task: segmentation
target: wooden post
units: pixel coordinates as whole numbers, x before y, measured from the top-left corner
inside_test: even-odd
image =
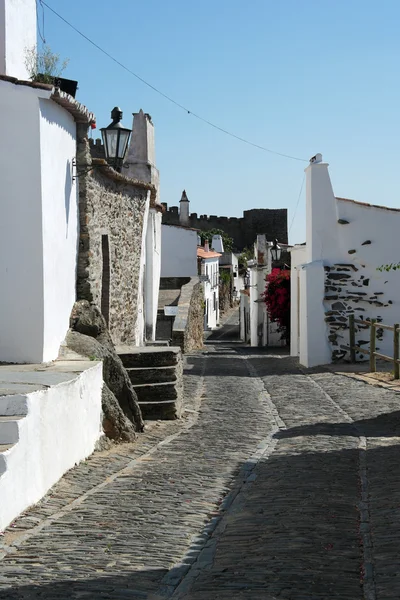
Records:
[[[394,328],[394,379],[399,379],[400,375],[400,366],[398,361],[399,359],[399,329],[400,325],[395,323]]]
[[[376,348],[376,329],[375,327],[376,319],[371,319],[370,334],[370,372],[376,372],[376,358],[375,354]]]
[[[355,339],[355,325],[354,321],[355,317],[354,314],[350,314],[349,317],[349,335],[350,355],[350,359],[352,363],[356,363]]]

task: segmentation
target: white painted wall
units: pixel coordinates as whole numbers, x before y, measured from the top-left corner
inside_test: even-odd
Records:
[[[60,345],[68,329],[70,313],[76,297],[76,267],[78,244],[78,200],[77,187],[72,178],[72,161],[76,151],[76,125],[73,116],[51,100],[39,99],[40,117],[40,143],[41,173],[43,260],[44,320],[43,361],[50,361],[57,357]]]
[[[42,362],[44,331],[43,294],[42,218],[41,201],[40,120],[38,96],[47,96],[47,92],[40,93],[30,88],[0,81],[0,129],[1,133],[0,188],[0,361],[11,362]]]
[[[75,124],[69,113],[51,101],[49,92],[0,81],[0,126],[2,133],[0,144],[2,159],[0,163],[0,280],[1,284],[0,303],[0,360],[8,362],[43,362],[55,359],[69,325],[69,317],[75,298],[75,275],[77,252],[78,231],[76,186],[72,181],[71,162],[75,154]]]
[[[339,300],[355,291],[366,292],[366,299],[361,298],[357,303],[346,301],[352,309],[363,308],[362,317],[381,318],[383,323],[391,325],[399,321],[400,297],[400,274],[396,271],[380,273],[376,268],[381,265],[398,261],[398,233],[400,229],[400,211],[335,198],[328,170],[328,164],[322,162],[322,156],[320,162],[311,163],[306,170],[307,241],[305,250],[296,250],[292,254],[292,354],[299,352],[301,363],[308,366],[330,362],[332,348],[328,340],[328,327],[325,322],[325,314],[331,307],[329,302],[325,301],[325,276],[323,267],[331,267],[336,264],[350,264],[357,269],[352,279],[362,278],[370,281],[369,285],[364,287],[341,285],[342,291],[338,292]],[[392,355],[392,337],[389,332],[384,332],[383,339],[379,343],[380,352]],[[296,342],[293,321],[300,314],[300,343]],[[348,331],[339,331],[339,343],[344,346],[348,345]],[[382,306],[376,306],[366,300],[378,293]],[[296,279],[299,278],[300,294],[300,307],[298,307],[298,294],[293,293]],[[338,224],[338,219],[346,220],[348,224]],[[347,321],[348,310],[344,315]],[[363,246],[366,241],[372,242]]]
[[[147,222],[146,245],[146,268],[145,291],[145,316],[146,340],[151,341],[155,340],[160,279],[161,267],[161,226],[162,214],[153,208],[150,208]]]
[[[28,48],[36,47],[37,43],[36,30],[36,0],[0,0],[0,74],[3,74],[25,80],[29,79],[30,75],[25,65],[25,60],[26,56],[25,49]]]
[[[0,532],[24,510],[41,499],[63,474],[92,453],[102,433],[101,424],[102,415],[101,404],[101,392],[103,384],[101,363],[98,363],[71,381],[53,386],[46,390],[32,393],[26,396],[27,406],[27,415],[19,421],[19,441],[5,453],[6,471],[0,478]]]
[[[300,336],[300,277],[301,265],[306,262],[306,249],[305,245],[292,247],[291,252],[291,329],[290,350],[291,356],[299,356],[300,350],[299,346]]]
[[[147,226],[148,228],[150,205],[150,193],[148,191],[145,211],[143,217],[142,242],[141,253],[140,268],[138,281],[137,300],[138,312],[137,321],[135,329],[135,346],[141,346],[144,344],[145,334],[145,291],[146,269],[147,254],[146,250]]]
[[[161,265],[161,277],[193,277],[197,276],[197,232],[194,230],[186,229],[182,227],[172,226],[163,224],[161,228],[162,233],[161,244],[162,244]]]
[[[218,256],[214,258],[209,258],[203,259],[202,273],[208,276],[209,280],[203,283],[204,289],[204,298],[206,309],[205,308],[204,325],[204,329],[213,329],[219,324],[219,263]]]

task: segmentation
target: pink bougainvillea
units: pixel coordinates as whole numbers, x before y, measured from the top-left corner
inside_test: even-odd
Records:
[[[263,296],[267,309],[271,321],[279,323],[279,330],[283,332],[283,337],[288,340],[290,336],[290,270],[273,269],[271,273],[266,278],[266,287]]]

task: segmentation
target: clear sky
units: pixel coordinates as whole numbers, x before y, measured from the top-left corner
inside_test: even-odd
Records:
[[[199,2],[186,0],[45,0],[48,4],[94,41],[139,75],[194,112],[241,137],[279,152],[307,159],[320,151],[329,165],[335,195],[372,203],[400,207],[399,113],[400,109],[400,0],[203,0]],[[243,210],[260,207],[289,209],[289,226],[292,222],[307,163],[276,156],[244,144],[204,124],[167,101],[107,58],[45,8],[45,38],[53,51],[71,59],[64,76],[79,80],[78,99],[97,115],[98,128],[110,124],[110,110],[118,104],[124,112],[124,125],[131,126],[131,113],[142,109],[151,114],[156,128],[156,152],[161,181],[161,200],[176,206],[185,187],[190,200],[192,212],[240,217]],[[304,188],[290,233],[290,243],[305,241]]]

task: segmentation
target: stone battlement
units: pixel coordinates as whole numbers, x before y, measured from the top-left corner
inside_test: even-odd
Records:
[[[189,222],[187,226],[200,230],[221,229],[234,239],[234,246],[236,250],[242,250],[246,247],[251,247],[255,241],[258,234],[266,234],[268,240],[278,239],[278,241],[285,244],[288,242],[287,221],[287,209],[252,209],[243,212],[243,217],[234,217],[211,215],[199,215],[193,212],[189,216]],[[168,207],[167,203],[163,203],[165,208],[163,215],[163,223],[170,225],[180,225],[179,208],[175,206]]]

